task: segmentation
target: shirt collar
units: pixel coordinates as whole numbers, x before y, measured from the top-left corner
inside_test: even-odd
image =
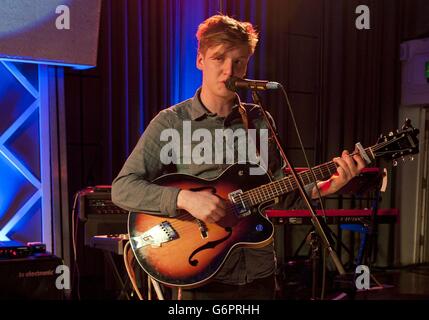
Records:
[[[196,92],[192,100],[191,107],[189,112],[190,114],[191,120],[195,120],[198,119],[207,114],[212,114],[209,110],[205,108],[200,99],[201,86]]]
[[[191,107],[189,112],[191,119],[192,120],[196,120],[206,115],[212,116],[216,115],[215,114],[209,111],[202,103],[200,98],[201,86],[196,92],[192,100]],[[239,99],[237,96],[237,101],[232,110],[233,113],[237,111],[236,109],[237,109]]]

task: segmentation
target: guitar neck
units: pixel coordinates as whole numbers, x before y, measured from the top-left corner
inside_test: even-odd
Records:
[[[288,176],[281,179],[244,192],[243,197],[248,203],[246,204],[252,207],[264,202],[272,200],[278,197],[295,190],[298,189],[298,185],[293,176]],[[315,173],[313,174],[310,169],[297,174],[303,185],[313,184],[314,180],[318,181],[327,179],[337,172],[337,166],[335,162],[331,161],[314,167],[311,169]],[[366,152],[370,151],[370,148],[366,148]]]

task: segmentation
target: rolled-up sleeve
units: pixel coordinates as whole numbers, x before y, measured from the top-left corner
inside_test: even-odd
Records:
[[[165,109],[155,117],[148,126],[139,140],[135,148],[127,159],[118,175],[112,183],[112,199],[113,203],[126,210],[131,211],[170,216],[173,217],[177,215],[177,197],[180,189],[175,187],[167,187],[158,185],[152,182],[154,179],[168,172],[168,165],[163,164],[160,158],[160,154],[162,147],[165,143],[160,141],[160,135],[163,129],[171,129],[173,125],[173,121],[168,120],[172,117],[171,111]]]

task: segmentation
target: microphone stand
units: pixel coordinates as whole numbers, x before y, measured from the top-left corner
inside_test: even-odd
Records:
[[[254,103],[260,106],[265,121],[277,146],[281,156],[290,170],[298,186],[299,191],[303,200],[311,213],[311,220],[317,234],[320,238],[324,246],[328,251],[331,258],[336,268],[340,275],[345,275],[346,273],[343,266],[338,257],[336,253],[333,249],[323,228],[321,222],[317,217],[316,213],[302,184],[301,180],[298,176],[296,172],[295,168],[286,156],[281,143],[272,125],[268,118],[266,110],[263,107],[259,96],[256,90],[252,90],[252,96]]]

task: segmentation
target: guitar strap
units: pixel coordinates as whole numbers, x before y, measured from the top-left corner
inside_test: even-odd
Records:
[[[243,125],[247,132],[248,132],[248,129],[256,129],[253,125],[251,118],[249,122],[249,117],[248,117],[246,108],[244,107],[242,103],[239,103],[239,110],[243,123]],[[256,154],[258,158],[260,157],[259,144],[258,135],[256,135],[256,141],[254,141],[256,148]],[[270,176],[274,179],[274,176],[271,171],[267,163],[267,171]]]
[[[247,115],[247,111],[245,107],[240,103],[239,106],[239,110],[242,120],[245,129],[248,133],[249,125],[249,120]],[[260,151],[259,153],[259,146],[258,141],[254,141],[256,146],[256,153],[259,158]],[[251,122],[250,120],[250,129],[254,129],[252,120]]]

